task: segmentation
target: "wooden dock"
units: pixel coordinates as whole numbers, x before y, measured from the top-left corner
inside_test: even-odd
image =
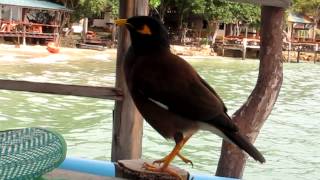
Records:
[[[320,52],[320,47],[319,49],[320,43],[320,42],[287,42],[285,48],[288,52],[287,57],[288,55],[288,62],[292,62],[291,61],[290,55],[292,51],[296,51],[298,54],[296,60],[297,63],[301,62],[300,61],[300,56],[301,52],[305,52],[314,53],[314,57],[313,60],[315,64],[317,60],[317,56]]]
[[[250,49],[252,49],[258,51],[260,50],[260,40],[258,39],[247,38],[235,37],[224,37],[222,41],[222,46],[221,44],[222,52],[222,56],[226,55],[225,54],[225,50],[238,50],[242,52],[242,59],[246,59],[247,50]]]

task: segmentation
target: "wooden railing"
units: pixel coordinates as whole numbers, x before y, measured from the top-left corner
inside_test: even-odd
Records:
[[[0,36],[3,37],[20,37],[24,38],[22,43],[25,43],[25,38],[40,38],[49,39],[51,40],[55,38],[58,34],[56,34],[60,31],[58,30],[60,26],[58,25],[45,24],[35,23],[28,22],[18,21],[0,20]],[[48,27],[53,28],[49,31],[46,31],[45,32],[44,27]]]
[[[0,89],[5,90],[22,91],[38,93],[46,93],[60,95],[67,95],[87,97],[106,99],[113,100],[122,100],[122,92],[120,89],[109,87],[100,87],[88,86],[74,85],[70,85],[51,83],[30,82],[28,81],[5,80],[4,80],[0,80]]]

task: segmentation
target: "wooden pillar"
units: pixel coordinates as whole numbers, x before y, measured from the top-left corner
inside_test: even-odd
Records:
[[[83,27],[82,34],[82,39],[85,44],[86,39],[86,35],[88,31],[88,18],[84,18],[83,21],[83,25],[82,23]]]
[[[315,44],[314,51],[315,51],[314,54],[314,63],[316,63],[317,59],[317,54],[319,50],[319,44]]]
[[[257,82],[255,87],[248,99],[240,109],[235,112],[233,119],[237,124],[241,133],[247,137],[252,142],[254,142],[263,124],[268,117],[277,99],[282,84],[283,78],[282,49],[282,32],[284,12],[284,8],[264,6],[263,5],[261,13],[261,36],[260,59],[259,73]],[[234,145],[224,141],[222,147],[221,154],[216,174],[218,176],[241,178],[242,177],[247,157],[239,148]],[[265,151],[261,147],[257,147],[261,152]],[[255,166],[260,166],[262,165],[256,162]]]
[[[243,42],[243,46],[242,49],[243,47],[242,52],[242,60],[245,60],[246,56],[247,46],[247,38],[243,38],[242,44]]]
[[[291,39],[288,43],[288,62],[291,62],[290,58],[291,54],[290,56],[291,53],[291,50],[292,46]]]
[[[22,15],[23,29],[23,43],[22,43],[24,47],[26,44],[26,27],[27,17],[28,9],[24,8],[22,10]]]
[[[248,25],[246,23],[245,30],[245,38],[248,38]]]
[[[297,52],[297,60],[296,60],[298,64],[300,61],[300,56],[301,50],[301,46],[299,46]]]
[[[117,57],[116,76],[116,87],[123,90],[124,97],[123,101],[116,101],[115,106],[113,124],[113,129],[112,152],[111,158],[113,162],[118,160],[129,159],[137,159],[141,157],[142,149],[142,141],[143,123],[142,118],[140,114],[137,110],[132,100],[125,84],[123,71],[122,70],[122,65],[124,58],[126,52],[128,48],[130,43],[129,34],[125,27],[121,27],[119,32],[118,41]],[[120,18],[127,18],[133,16],[134,14],[139,15],[146,15],[148,7],[148,0],[120,0]]]
[[[13,16],[12,11],[12,6],[10,6],[10,15],[9,18],[11,23],[13,17],[11,16]]]

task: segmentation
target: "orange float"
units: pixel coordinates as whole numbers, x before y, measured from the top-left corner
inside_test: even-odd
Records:
[[[51,53],[59,53],[60,48],[57,46],[56,46],[54,42],[49,42],[47,46],[47,50]]]

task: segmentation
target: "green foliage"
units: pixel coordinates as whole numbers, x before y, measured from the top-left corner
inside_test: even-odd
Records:
[[[155,8],[159,7],[161,3],[161,0],[149,0],[149,3],[150,7]]]
[[[72,14],[72,21],[76,21],[84,17],[86,17],[91,18],[101,14],[101,12],[104,12],[109,11],[114,17],[118,16],[119,2],[119,0],[50,0],[50,1],[58,3],[62,3],[72,10],[74,10]]]
[[[222,21],[226,23],[233,23],[241,21],[246,22],[250,24],[255,25],[259,24],[260,18],[260,7],[254,5],[248,4],[244,4],[231,2],[227,0],[149,0],[150,8],[157,9],[161,17],[163,17],[169,7],[176,7],[179,18],[179,23],[183,23],[183,20],[191,14],[201,15],[210,21]],[[113,16],[116,17],[118,16],[119,0],[50,0],[57,2],[66,4],[70,8],[74,10],[73,15],[73,19],[77,20],[83,17],[93,17],[105,11],[111,11]],[[311,0],[307,1],[303,0],[293,0],[301,5],[296,9],[309,9],[309,4],[316,4],[320,5],[320,0]]]
[[[313,16],[316,21],[320,19],[320,0],[294,0],[293,6],[292,9],[295,12],[302,13],[308,15]]]
[[[249,24],[254,25],[260,24],[260,19],[261,11],[260,7],[256,6],[256,5],[240,3],[232,3],[232,5],[230,11],[232,12],[234,19],[234,21],[240,21],[245,22]]]
[[[210,21],[221,21],[227,23],[235,23],[239,21],[245,22],[254,25],[259,24],[260,20],[260,13],[261,15],[260,7],[254,5],[241,3],[236,3],[225,0],[200,0],[205,2],[202,2],[203,13],[206,19]],[[195,9],[193,12],[197,12]],[[197,11],[200,12],[202,11]]]
[[[233,23],[238,21],[242,21],[254,25],[259,24],[260,18],[260,7],[253,5],[249,4],[237,3],[231,2],[227,0],[150,0],[150,6],[154,8],[158,8],[163,7],[164,3],[167,6],[174,6],[177,8],[178,12],[182,17],[187,15],[191,13],[195,14],[202,15],[209,21],[222,21],[226,23]]]
[[[108,7],[108,0],[80,0],[79,3],[74,12],[76,16],[80,18],[85,17],[89,17],[89,18],[99,14],[103,11]]]
[[[214,21],[222,21],[228,23],[232,22],[233,20],[233,13],[229,10],[231,10],[232,4],[229,2],[225,0],[205,0],[204,6],[205,10],[204,9],[204,14],[207,19],[207,20]]]

